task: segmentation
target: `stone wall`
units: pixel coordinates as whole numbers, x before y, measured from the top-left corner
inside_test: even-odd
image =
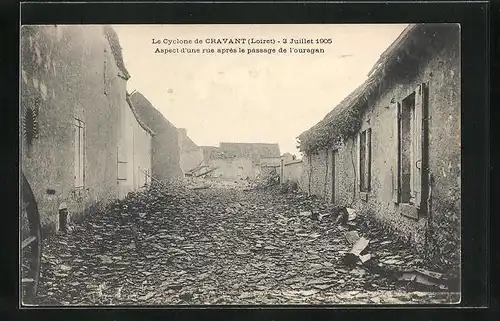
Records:
[[[301,184],[302,168],[302,161],[300,160],[297,160],[286,163],[283,164],[283,182],[287,182],[288,181],[297,183],[301,189],[303,189],[303,185]]]
[[[166,181],[179,178],[184,175],[180,166],[180,150],[178,136],[178,129],[171,123],[139,92],[135,92],[130,95],[130,99],[140,117],[144,122],[154,133],[151,144],[152,150],[152,157],[151,164],[153,177],[162,181]]]
[[[128,102],[122,105],[121,112],[121,128],[120,140],[118,148],[118,161],[127,163],[119,163],[118,174],[119,197],[122,198],[132,191],[137,190],[150,180],[144,172],[146,172],[151,176],[151,143],[152,137],[138,122]]]
[[[117,148],[120,130],[119,114],[125,100],[125,79],[121,78],[108,42],[101,26],[22,26],[21,31],[21,107],[23,115],[34,111],[38,134],[29,144],[24,137],[21,144],[21,155],[22,169],[31,185],[38,203],[42,224],[45,229],[53,229],[57,227],[58,206],[63,202],[67,202],[72,216],[82,213],[98,204],[104,203],[117,196]],[[84,186],[76,186],[75,175],[75,118],[82,120],[84,125]]]
[[[178,128],[178,136],[180,152],[180,166],[184,174],[185,173],[199,166],[203,163],[204,159],[204,153],[202,148],[198,146],[189,138],[187,134],[187,130],[183,128]]]
[[[395,77],[390,81],[390,85],[376,101],[370,101],[363,115],[361,131],[368,128],[372,129],[371,189],[364,200],[360,195],[358,171],[358,148],[356,139],[350,138],[341,145],[335,154],[335,203],[353,206],[364,212],[371,213],[383,222],[394,228],[401,236],[409,238],[419,249],[433,249],[434,254],[443,253],[445,247],[450,261],[459,261],[460,236],[461,190],[461,177],[460,112],[461,108],[460,95],[460,63],[459,32],[458,27],[444,37],[445,44],[442,50],[429,52],[427,56],[422,56],[416,65],[411,68],[417,71],[410,77]],[[397,156],[397,151],[392,143],[395,139],[391,125],[395,118],[395,110],[390,107],[393,98],[399,101],[411,93],[421,83],[428,83],[428,157],[430,194],[428,198],[429,207],[424,209],[425,214],[415,219],[402,215],[398,204],[393,201],[392,163]],[[313,194],[332,200],[332,150],[328,149],[303,157],[302,185]],[[444,255],[433,255],[442,259]]]
[[[210,168],[218,167],[218,169],[214,171],[214,174],[223,179],[233,180],[250,178],[251,179],[255,179],[255,168],[251,159],[245,158],[229,158],[225,159],[216,159],[210,160]]]
[[[136,123],[134,123],[133,130],[134,134],[133,139],[134,137],[133,147],[134,145],[134,156],[133,161],[134,165],[133,172],[133,189],[136,190],[143,188],[145,185],[150,183],[151,181],[152,168],[151,164],[152,156],[152,136]]]

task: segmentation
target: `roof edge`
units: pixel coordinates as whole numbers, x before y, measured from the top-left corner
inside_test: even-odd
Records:
[[[127,92],[126,95],[126,100],[135,118],[141,127],[152,136],[154,136],[155,135],[152,129],[151,129],[140,119],[139,115],[132,102],[130,98],[131,95]]]
[[[368,74],[368,78],[359,86],[355,89],[330,111],[325,117],[310,128],[299,135],[295,138],[301,141],[309,135],[316,132],[320,127],[328,124],[332,125],[337,121],[341,114],[361,104],[361,98],[365,98],[376,88],[380,85],[380,76],[383,72],[383,68],[407,41],[408,37],[417,30],[424,27],[426,24],[409,24],[402,32],[381,55]],[[315,148],[311,148],[310,151],[314,151]],[[301,151],[307,151],[301,148]],[[299,144],[302,145],[303,141]]]

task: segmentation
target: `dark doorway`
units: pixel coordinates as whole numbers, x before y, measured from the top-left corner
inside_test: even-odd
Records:
[[[414,129],[412,128],[414,116],[415,104],[415,94],[412,94],[402,101],[401,116],[401,189],[401,203],[409,203],[411,198],[411,193],[413,180],[412,173],[413,155],[412,151],[414,142],[413,133]]]
[[[334,203],[336,202],[336,160],[338,151],[337,150],[333,150],[332,153],[332,183],[331,198],[331,202]]]

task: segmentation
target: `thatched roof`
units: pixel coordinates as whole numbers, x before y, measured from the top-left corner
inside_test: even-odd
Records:
[[[122,48],[121,48],[118,36],[115,30],[111,26],[107,25],[104,28],[104,32],[107,39],[110,45],[112,53],[114,57],[116,64],[119,69],[123,74],[124,78],[128,80],[131,77],[125,66],[123,59]]]
[[[401,67],[401,63],[403,63],[410,57],[419,58],[430,51],[435,44],[432,39],[430,44],[425,45],[415,40],[417,38],[424,38],[431,39],[444,30],[448,31],[458,27],[454,24],[414,24],[408,26],[380,57],[368,75],[368,79],[350,94],[342,101],[318,123],[308,130],[304,132],[297,137],[300,150],[306,153],[310,153],[327,146],[333,146],[345,138],[353,136],[359,129],[362,113],[369,99],[373,99],[379,96],[385,89],[385,82],[388,75]]]

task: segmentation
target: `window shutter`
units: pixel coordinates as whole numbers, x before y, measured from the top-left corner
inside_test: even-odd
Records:
[[[80,187],[84,185],[85,169],[85,124],[82,120],[75,118],[74,121],[75,128],[74,145],[74,167],[75,187]]]
[[[400,133],[399,135],[400,128],[400,105],[393,98],[390,108],[394,114],[392,121],[392,151],[388,154],[393,156],[389,158],[392,159],[392,170],[391,168],[392,176],[392,199],[394,203],[399,203],[399,199],[400,181],[399,177],[400,143]]]
[[[117,179],[120,180],[127,180],[127,164],[126,151],[123,145],[119,144],[117,147]]]
[[[80,126],[80,146],[79,144],[80,150],[80,163],[79,161],[80,169],[80,182],[81,186],[85,186],[85,133],[85,123],[81,121]]]
[[[357,138],[356,151],[357,149],[357,166],[356,168],[357,174],[356,176],[358,181],[357,182],[358,189],[361,191],[361,183],[362,181],[360,177],[361,169],[360,171],[361,167],[360,158],[361,158],[360,154],[361,146],[361,133],[358,133]]]
[[[414,115],[413,148],[413,165],[412,163],[413,170],[412,195],[414,198],[414,205],[419,209],[421,205],[422,177],[423,172],[422,167],[423,159],[422,154],[423,132],[423,116],[425,100],[424,99],[424,84],[420,84],[415,91],[415,111]]]
[[[79,165],[80,159],[79,153],[80,151],[80,139],[79,135],[80,133],[78,120],[74,119],[74,131],[75,129],[74,136],[74,145],[75,143],[74,150],[74,183],[75,187],[81,186],[80,185],[80,181],[79,177],[80,173],[80,163]]]
[[[365,142],[366,140],[365,155],[365,177],[364,181],[365,185],[365,189],[366,191],[370,190],[371,168],[371,128],[370,128],[366,130],[366,135]]]

